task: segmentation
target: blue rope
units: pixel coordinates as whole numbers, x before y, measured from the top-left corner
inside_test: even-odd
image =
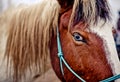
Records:
[[[63,77],[64,75],[64,74],[62,62],[65,64],[65,65],[72,73],[73,74],[79,79],[83,82],[87,82],[83,79],[77,74],[72,70],[65,60],[63,56],[62,49],[61,47],[59,35],[58,28],[57,29],[57,40],[58,52],[58,56],[60,59],[60,67]]]
[[[59,33],[58,28],[57,26],[57,40],[58,52],[58,56],[60,60],[60,68],[63,76],[64,76],[64,72],[62,62],[64,63],[67,68],[68,68],[70,72],[76,76],[77,78],[83,82],[87,82],[85,80],[80,77],[77,73],[75,73],[65,60],[63,56],[62,50],[61,46]],[[116,75],[101,81],[99,82],[109,82],[120,78],[120,74],[119,74],[117,75]]]
[[[62,74],[63,76],[64,74],[64,72],[62,68],[63,68],[62,61],[61,57],[63,56],[62,52],[62,48],[61,47],[59,35],[58,28],[57,29],[57,41],[58,45],[57,43],[58,49],[58,56],[60,59],[60,66]]]
[[[99,82],[110,82],[120,78],[120,74],[116,75],[115,75],[111,77],[101,81]]]
[[[61,57],[61,58],[65,65],[69,70],[70,72],[71,70],[71,73],[75,75],[77,78],[83,82],[87,82],[85,80],[80,77],[77,73],[73,71],[69,65],[67,63],[63,57]]]

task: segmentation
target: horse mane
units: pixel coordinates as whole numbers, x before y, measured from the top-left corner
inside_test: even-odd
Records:
[[[7,34],[8,30],[6,30],[10,28],[7,28],[7,26],[6,22],[7,24],[10,20],[11,16],[13,12],[13,10],[10,6],[10,8],[0,13],[0,55],[3,55],[5,50],[5,45],[7,36],[8,32]],[[1,61],[3,59],[1,56]],[[3,44],[3,42],[4,42],[4,43]]]
[[[106,21],[111,19],[110,16],[110,11],[109,6],[107,0],[74,0],[73,9],[73,11],[70,19],[69,26],[70,28],[73,24],[73,26],[79,22],[80,21],[82,21],[88,24],[88,25],[95,24],[100,20],[98,19],[101,19],[105,21],[106,23]]]
[[[12,68],[14,69],[10,71],[14,73],[13,74],[14,82],[18,82],[25,74],[26,70],[28,70],[32,73],[36,72],[43,73],[45,72],[46,67],[46,63],[50,53],[49,50],[49,48],[51,37],[54,32],[55,35],[56,31],[56,26],[57,28],[59,14],[60,6],[56,0],[44,0],[41,3],[30,6],[25,6],[15,11],[13,16],[12,17],[11,21],[8,25],[9,29],[9,33],[7,41],[6,49],[5,53],[5,57],[7,57],[7,61],[8,67]]]

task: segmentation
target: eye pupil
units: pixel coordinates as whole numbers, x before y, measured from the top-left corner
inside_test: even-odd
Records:
[[[80,36],[77,35],[75,36],[76,40],[80,40]]]

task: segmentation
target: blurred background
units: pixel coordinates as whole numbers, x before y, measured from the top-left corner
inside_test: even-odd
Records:
[[[117,28],[117,24],[116,23],[119,17],[118,11],[119,13],[120,9],[120,0],[108,0],[110,5],[112,15],[113,23],[115,26],[115,28]]]

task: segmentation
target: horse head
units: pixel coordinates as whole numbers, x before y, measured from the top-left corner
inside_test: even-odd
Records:
[[[58,1],[61,6],[61,11],[62,13],[60,14],[59,21],[58,30],[59,28],[60,39],[63,56],[66,61],[71,68],[71,70],[72,68],[76,74],[77,72],[77,74],[88,82],[97,82],[113,76],[120,73],[119,67],[120,65],[115,46],[114,40],[112,34],[112,25],[110,22],[110,17],[108,4],[106,0],[70,0],[72,1],[65,0],[65,3],[61,3],[63,2],[62,0],[58,0]],[[57,40],[57,36],[53,36],[52,38],[50,50],[51,54],[51,60],[54,71],[55,69],[56,74],[62,81],[73,82],[73,81],[78,82],[80,81],[75,75],[70,72],[70,71],[63,63],[62,70],[61,72],[61,62],[57,54],[58,54]],[[64,72],[64,74],[61,73]]]

